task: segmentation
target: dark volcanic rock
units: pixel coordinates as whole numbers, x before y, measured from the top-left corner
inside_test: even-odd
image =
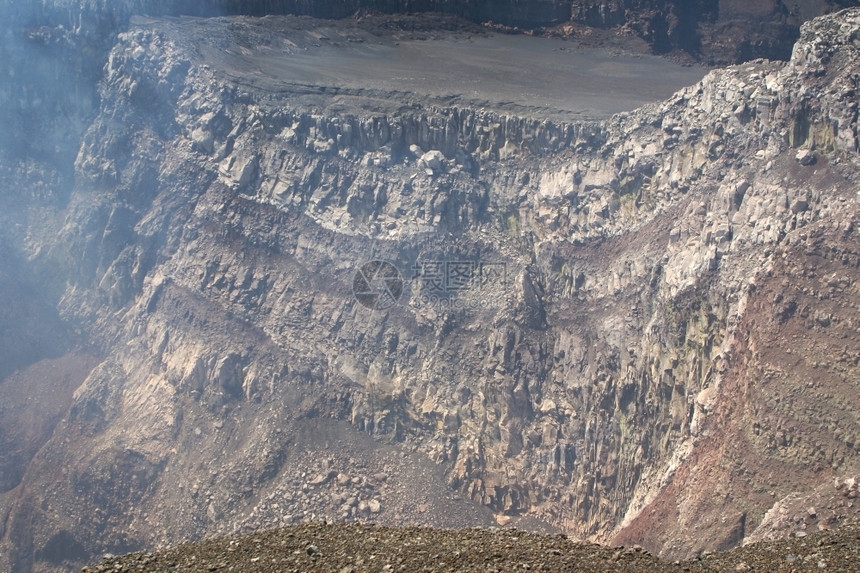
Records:
[[[640,548],[608,547],[573,542],[562,536],[538,536],[515,530],[433,530],[418,528],[393,529],[369,526],[342,526],[313,523],[279,530],[178,546],[166,551],[105,558],[100,564],[85,569],[85,573],[152,572],[176,569],[191,572],[238,570],[252,573],[276,570],[287,571],[352,572],[376,570],[398,572],[432,571],[438,573],[465,571],[529,571],[594,573],[619,571],[730,573],[750,571],[778,571],[784,568],[799,572],[852,571],[860,557],[860,530],[854,525],[803,539],[754,545],[724,554],[710,554],[696,561],[669,563],[657,559]]]

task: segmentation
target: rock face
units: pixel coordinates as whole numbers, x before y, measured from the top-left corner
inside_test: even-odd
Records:
[[[74,164],[74,185],[39,201],[38,166],[5,158],[4,177],[27,228],[10,227],[8,240],[26,259],[60,316],[101,358],[74,392],[52,434],[31,439],[26,472],[1,482],[0,564],[11,571],[62,571],[95,555],[309,519],[460,526],[498,522],[596,540],[638,543],[669,558],[729,547],[785,529],[775,517],[804,491],[820,488],[819,507],[802,525],[827,527],[852,513],[849,479],[860,474],[857,281],[859,274],[857,88],[860,11],[848,10],[807,23],[788,63],[759,60],[712,73],[664,102],[598,121],[558,122],[470,108],[413,105],[385,114],[368,112],[347,95],[254,89],[212,61],[207,45],[252,48],[259,20],[221,19],[202,27],[184,20],[141,20],[118,38],[105,67],[97,113],[86,130]],[[402,290],[392,289],[393,275],[369,277],[366,283],[393,296],[393,305],[361,304],[354,292],[357,268],[372,260],[387,260],[401,272]],[[815,162],[798,161],[800,149],[814,154]]]

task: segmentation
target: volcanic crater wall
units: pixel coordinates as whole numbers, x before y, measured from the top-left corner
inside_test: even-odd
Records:
[[[3,566],[15,571],[63,570],[87,556],[318,517],[402,524],[536,523],[587,539],[635,541],[671,557],[728,547],[753,534],[782,500],[860,473],[856,440],[858,328],[856,301],[860,256],[857,232],[857,10],[807,23],[788,63],[760,60],[712,73],[664,102],[598,122],[552,122],[470,109],[435,107],[387,115],[303,110],[298,95],[255,92],[220,75],[199,58],[198,43],[180,21],[145,21],[120,35],[105,67],[97,112],[75,156],[73,185],[20,237],[32,265],[54,270],[60,317],[78,326],[102,358],[72,396],[67,413],[30,462],[21,481],[0,496]],[[420,263],[503,263],[506,280],[448,294],[448,305],[423,299]],[[408,278],[402,300],[386,310],[365,309],[352,294],[355,269],[374,257],[394,262]],[[452,510],[414,496],[417,480],[436,471]]]

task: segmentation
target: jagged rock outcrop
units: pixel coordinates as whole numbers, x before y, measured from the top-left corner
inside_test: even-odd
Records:
[[[304,93],[249,88],[201,55],[225,25],[235,46],[260,23],[243,19],[207,23],[203,34],[188,21],[144,20],[119,37],[106,66],[98,113],[82,139],[67,205],[34,222],[23,242],[34,266],[54,270],[60,316],[78,326],[102,358],[74,393],[66,415],[32,458],[20,483],[0,495],[2,564],[13,570],[56,570],[92,555],[311,518],[461,525],[489,521],[560,530],[588,539],[634,541],[670,557],[730,546],[773,522],[774,503],[805,489],[857,476],[857,323],[858,236],[857,33],[860,15],[855,9],[806,24],[789,63],[760,60],[714,72],[664,102],[602,120],[565,122],[459,107],[431,106],[371,114],[331,99],[308,109]],[[400,303],[382,310],[363,307],[352,293],[356,268],[373,259],[390,260],[406,279]],[[435,289],[445,263],[457,266],[446,288]]]

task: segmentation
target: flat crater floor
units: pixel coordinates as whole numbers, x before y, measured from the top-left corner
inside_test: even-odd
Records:
[[[419,15],[405,27],[402,21],[375,20],[373,25],[355,20],[320,20],[298,17],[271,16],[263,18],[137,19],[138,26],[166,26],[194,47],[200,57],[226,80],[266,92],[287,93],[308,100],[305,104],[324,108],[341,107],[345,113],[353,108],[389,113],[404,106],[435,105],[480,108],[531,117],[567,120],[598,119],[667,98],[680,88],[697,83],[707,72],[706,68],[680,65],[659,57],[610,48],[580,47],[577,43],[560,39],[496,33],[463,22],[458,26],[445,19],[448,30],[415,30]]]

